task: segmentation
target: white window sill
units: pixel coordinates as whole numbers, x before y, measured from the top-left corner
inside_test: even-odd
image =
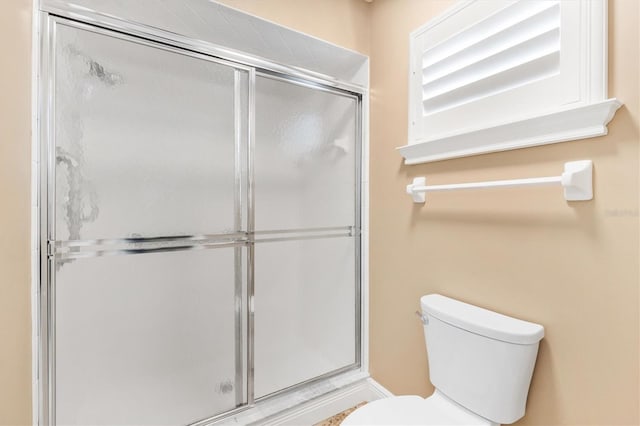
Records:
[[[410,165],[493,152],[543,145],[606,135],[608,131],[606,126],[612,119],[616,111],[622,104],[619,100],[613,98],[604,101],[529,117],[524,119],[502,123],[494,126],[468,130],[419,141],[397,148],[405,159],[405,164]]]

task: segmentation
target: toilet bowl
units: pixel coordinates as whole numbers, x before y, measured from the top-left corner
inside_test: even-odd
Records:
[[[544,328],[540,325],[510,317],[440,295],[434,294],[421,297],[422,314],[429,365],[430,379],[436,390],[431,396],[425,399],[419,396],[397,396],[373,401],[349,414],[341,424],[345,426],[366,425],[488,425],[510,424],[524,416],[526,401],[540,342],[544,335]]]

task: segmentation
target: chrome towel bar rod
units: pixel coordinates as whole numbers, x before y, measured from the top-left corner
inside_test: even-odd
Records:
[[[565,163],[564,172],[559,176],[555,176],[531,178],[464,183],[437,185],[426,185],[426,179],[423,177],[414,178],[412,184],[406,186],[406,192],[411,195],[415,203],[424,203],[426,199],[425,193],[430,192],[448,191],[470,189],[479,189],[513,187],[540,186],[561,185],[564,189],[564,196],[567,201],[579,201],[590,200],[593,198],[592,185],[592,160],[583,160]]]

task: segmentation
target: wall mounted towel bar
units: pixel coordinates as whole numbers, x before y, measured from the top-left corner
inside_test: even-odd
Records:
[[[592,160],[583,160],[564,163],[564,172],[558,176],[492,181],[426,186],[426,177],[420,177],[414,178],[412,184],[407,185],[406,190],[409,195],[411,195],[415,203],[424,203],[426,199],[425,192],[448,191],[466,189],[476,189],[508,187],[562,185],[564,189],[564,196],[567,201],[577,201],[590,200],[593,198],[592,185]]]

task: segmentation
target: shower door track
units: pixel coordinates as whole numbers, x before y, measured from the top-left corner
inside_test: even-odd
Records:
[[[64,18],[70,20],[144,39],[225,60],[277,75],[281,75],[291,81],[298,81],[305,84],[314,85],[320,88],[335,88],[347,93],[362,95],[367,91],[364,87],[317,72],[269,60],[268,59],[205,41],[188,38],[172,32],[164,31],[158,28],[135,22],[124,20],[86,8],[79,9],[62,1],[49,0],[45,2],[41,11],[50,16]]]
[[[246,377],[246,403],[236,408],[193,423],[202,426],[253,408],[256,404],[347,372],[361,369],[362,363],[362,238],[361,234],[362,214],[362,170],[363,110],[362,101],[366,91],[360,86],[310,71],[288,66],[198,40],[193,40],[136,23],[123,21],[87,10],[78,11],[49,5],[40,14],[40,47],[38,82],[37,158],[39,163],[37,184],[38,188],[38,227],[40,260],[35,272],[37,276],[38,331],[38,425],[54,424],[55,420],[55,275],[55,261],[92,257],[220,248],[221,247],[247,247],[247,304],[246,376],[236,372],[236,379]],[[54,51],[53,27],[59,23],[179,53],[247,71],[249,75],[248,142],[247,232],[236,232],[225,234],[66,241],[57,241],[49,237],[56,221],[53,216],[55,187],[54,183],[55,157],[53,153],[53,84],[55,78],[51,55]],[[253,155],[255,144],[255,81],[256,75],[284,81],[309,88],[356,99],[356,163],[355,226],[271,231],[254,231],[254,188]],[[355,363],[258,398],[254,398],[254,335],[253,312],[254,284],[253,268],[255,243],[323,238],[346,237],[355,237],[355,289],[356,310]],[[242,356],[242,351],[236,351],[237,356]]]

